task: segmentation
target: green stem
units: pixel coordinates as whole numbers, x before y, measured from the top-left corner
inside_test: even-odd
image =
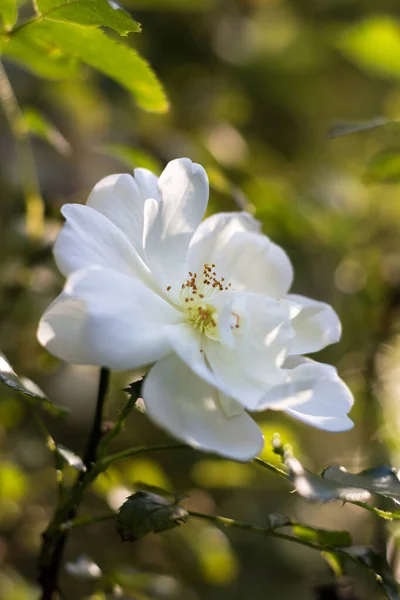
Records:
[[[131,412],[139,396],[131,394],[128,399],[119,416],[114,426],[110,432],[106,435],[105,435],[100,444],[98,450],[98,454],[100,457],[104,457],[110,444],[114,438],[118,435],[124,426],[127,418]]]
[[[28,236],[32,239],[40,238],[43,234],[44,228],[44,203],[41,194],[28,128],[22,111],[19,105],[11,84],[3,65],[0,60],[0,104],[1,104],[13,135],[18,145],[18,149],[21,169],[21,175],[24,192],[26,211],[26,229]]]

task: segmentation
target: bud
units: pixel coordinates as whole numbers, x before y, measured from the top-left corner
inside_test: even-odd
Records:
[[[116,527],[122,541],[134,541],[151,532],[158,533],[178,526],[188,520],[189,512],[178,504],[156,494],[145,491],[139,491],[129,497],[120,508],[116,521]]]

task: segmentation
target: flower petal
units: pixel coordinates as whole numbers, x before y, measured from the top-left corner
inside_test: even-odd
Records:
[[[292,416],[318,428],[330,431],[344,431],[349,429],[354,425],[347,415],[354,402],[353,397],[349,389],[337,374],[336,369],[330,365],[319,363],[297,356],[294,368],[287,370],[287,382],[268,391],[258,409],[268,408],[277,409],[283,409]]]
[[[135,168],[134,173],[135,181],[137,185],[143,200],[150,198],[160,201],[160,196],[158,188],[158,177],[149,170],[144,168]]]
[[[339,318],[336,313],[330,305],[300,295],[292,294],[288,294],[287,299],[296,303],[301,307],[301,311],[292,323],[296,335],[291,349],[290,354],[305,354],[318,351],[330,344],[338,342],[341,336],[341,326]]]
[[[230,300],[232,308],[232,314],[236,320],[236,325],[232,331],[234,339],[234,345],[229,345],[206,338],[204,342],[204,349],[207,360],[215,375],[218,386],[224,385],[226,393],[234,398],[249,410],[254,410],[269,388],[285,381],[285,372],[281,367],[287,355],[293,336],[291,325],[292,306],[287,301],[280,301],[257,294],[233,293]]]
[[[171,351],[166,334],[167,325],[178,322],[182,315],[139,280],[111,270],[94,267],[79,271],[70,276],[62,293],[50,306],[43,315],[38,328],[38,339],[51,353],[64,360],[79,364],[89,364],[102,366],[117,370],[134,369],[161,359]]]
[[[263,437],[257,424],[243,411],[237,411],[229,417],[222,407],[217,390],[198,377],[176,356],[170,356],[154,365],[145,379],[142,389],[142,394],[147,411],[151,419],[174,436],[195,448],[211,452],[243,462],[250,460],[260,452],[263,446]]]
[[[90,194],[87,202],[87,206],[91,207],[105,216],[121,230],[132,244],[142,258],[144,258],[143,239],[144,203],[147,197],[153,196],[144,196],[135,179],[130,174],[117,174],[102,179],[94,188]]]
[[[224,278],[226,282],[230,284],[235,291],[247,291],[259,293],[277,298],[284,296],[290,287],[293,277],[293,270],[289,259],[282,248],[270,241],[267,237],[256,231],[240,229],[243,219],[238,222],[238,217],[234,214],[231,218],[220,219],[215,227],[201,236],[196,233],[188,255],[190,271],[201,272],[204,264],[215,264],[215,270],[219,279]]]
[[[98,266],[115,270],[128,275],[141,277],[146,280],[150,279],[149,272],[133,246],[120,229],[106,217],[93,208],[77,204],[68,204],[63,206],[62,211],[66,221],[55,243],[54,252],[56,262],[59,269],[66,277],[75,271],[93,266]]]
[[[193,163],[188,159],[184,158],[171,161],[160,176],[158,184],[161,197],[161,202],[155,204],[151,203],[145,217],[145,248],[147,263],[157,279],[163,287],[175,285],[177,294],[180,286],[187,275],[186,255],[191,237],[202,219],[208,203],[208,181],[206,173],[200,165]]]

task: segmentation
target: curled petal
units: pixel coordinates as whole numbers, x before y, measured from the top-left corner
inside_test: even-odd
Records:
[[[205,381],[199,378],[177,356],[170,356],[153,366],[145,379],[142,390],[143,399],[148,413],[152,420],[171,434],[195,448],[215,453],[236,460],[244,462],[250,460],[260,452],[263,446],[263,435],[256,423],[242,410],[236,406],[236,410],[225,410],[220,402],[219,392]]]
[[[38,339],[52,354],[64,360],[77,364],[86,364],[102,366],[117,370],[135,369],[165,357],[171,350],[166,334],[166,327],[181,320],[181,314],[146,286],[139,280],[114,271],[95,267],[76,272],[68,279],[63,292],[50,306],[43,315],[38,328]]]

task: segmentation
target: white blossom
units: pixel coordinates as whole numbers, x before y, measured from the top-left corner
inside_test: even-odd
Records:
[[[68,204],[61,209],[66,221],[57,239],[54,250],[57,266],[67,279],[64,290],[45,312],[39,324],[38,339],[53,355],[72,363],[104,366],[116,370],[129,370],[150,366],[142,388],[142,394],[148,415],[164,429],[195,447],[244,461],[256,455],[264,445],[261,430],[246,411],[282,410],[311,425],[330,431],[345,431],[353,426],[347,415],[353,403],[352,395],[333,367],[300,356],[317,351],[340,338],[340,321],[330,305],[297,295],[288,295],[293,276],[292,266],[285,252],[261,233],[259,223],[245,212],[218,213],[202,221],[208,202],[208,181],[204,168],[184,158],[170,162],[159,179],[147,169],[136,169],[133,177],[127,174],[109,176],[98,183],[90,194],[86,205]]]

